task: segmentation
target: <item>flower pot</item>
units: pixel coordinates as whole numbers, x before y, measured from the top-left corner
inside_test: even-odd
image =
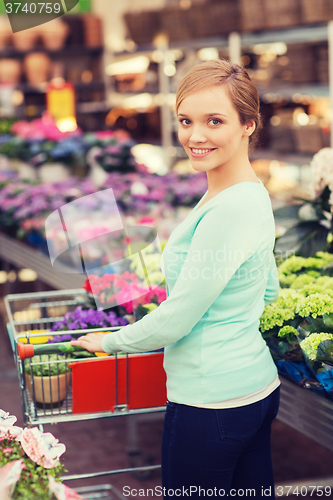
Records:
[[[0,50],[3,50],[10,42],[12,38],[13,33],[8,19],[7,16],[0,16]]]
[[[47,49],[56,51],[61,49],[64,47],[67,37],[69,33],[69,26],[59,18],[53,20],[44,24],[40,29],[40,35],[43,41],[44,45]]]
[[[0,83],[9,84],[15,84],[19,83],[21,74],[21,64],[19,60],[15,59],[3,58],[5,59],[0,59]]]
[[[34,389],[33,393],[31,377],[27,372],[25,376],[28,389],[32,397],[36,403],[36,406],[49,408],[52,406],[59,406],[66,399],[70,381],[70,371],[69,373],[46,377],[35,376],[33,377]]]
[[[34,85],[38,85],[44,83],[48,81],[51,67],[51,61],[50,57],[46,54],[42,52],[32,52],[25,57],[24,62],[24,67],[27,79],[30,84]]]
[[[26,52],[34,48],[37,42],[39,36],[38,29],[40,27],[34,27],[29,29],[18,32],[12,34],[12,41],[15,48],[19,51]]]
[[[103,45],[102,24],[101,19],[97,16],[91,14],[87,14],[82,16],[83,25],[84,29],[84,38],[85,46],[90,47],[100,47]]]

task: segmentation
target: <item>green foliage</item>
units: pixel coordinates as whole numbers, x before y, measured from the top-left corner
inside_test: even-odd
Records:
[[[294,274],[299,271],[305,267],[306,258],[297,256],[291,256],[285,260],[279,265],[279,269],[281,273],[286,274],[284,275]]]
[[[306,285],[302,288],[298,290],[300,294],[306,297],[310,295],[323,292],[323,287],[319,285],[316,283],[311,283],[307,285]]]
[[[305,273],[296,277],[293,281],[290,286],[293,289],[300,289],[307,285],[312,283],[317,279]]]
[[[333,313],[333,302],[331,297],[327,294],[316,293],[302,298],[297,303],[295,311],[299,316],[304,317],[311,316],[315,318],[318,316],[322,316],[326,313]]]
[[[305,355],[311,360],[317,360],[317,350],[321,342],[328,340],[330,341],[330,346],[333,342],[333,334],[322,332],[318,333],[313,333],[301,341],[300,345]]]
[[[333,290],[333,277],[327,276],[321,276],[316,280],[316,284],[322,286],[325,290],[329,289]]]
[[[313,256],[307,258],[293,255],[286,259],[280,264],[278,269],[280,274],[286,276],[299,273],[303,271],[310,275],[310,270],[312,276],[316,277],[316,275],[319,276],[318,270],[322,269],[329,264],[333,263],[333,254],[327,252],[319,251]],[[312,272],[315,271],[315,274]]]
[[[295,340],[297,332],[297,330],[293,327],[289,325],[286,325],[279,330],[278,337],[284,338],[289,342]]]
[[[59,356],[56,354],[45,355],[38,356],[34,356],[33,358],[25,360],[25,367],[26,373],[31,374],[30,367],[34,376],[49,376],[60,375],[69,372],[69,368],[67,362],[59,362],[55,363],[55,361],[59,361]],[[33,363],[46,363],[44,364],[31,364]]]
[[[297,274],[292,273],[288,275],[286,275],[281,272],[280,273],[280,269],[278,269],[278,274],[280,285],[280,286],[285,287],[290,287],[293,282],[297,277]]]
[[[309,276],[315,277],[316,278],[320,276],[320,272],[313,270],[309,269],[306,274]]]
[[[295,314],[293,310],[289,309],[285,309],[281,307],[276,306],[274,302],[274,304],[267,305],[260,319],[260,331],[263,333],[272,329],[276,326],[283,327],[284,323],[294,318]]]

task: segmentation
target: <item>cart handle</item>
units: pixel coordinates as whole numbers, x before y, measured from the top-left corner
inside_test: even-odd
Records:
[[[40,344],[36,345],[32,344],[26,344],[21,342],[17,342],[18,357],[22,360],[32,357],[36,355],[51,354],[60,354],[87,351],[83,348],[78,346],[73,346],[70,342],[66,342],[53,344]]]

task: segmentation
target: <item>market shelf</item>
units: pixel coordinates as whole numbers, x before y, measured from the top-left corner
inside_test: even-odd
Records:
[[[272,149],[266,149],[257,149],[250,153],[250,161],[254,161],[259,159],[272,160],[276,160],[281,162],[290,163],[297,166],[310,165],[311,161],[313,157],[313,154],[297,153],[285,152],[276,151]]]
[[[0,51],[0,58],[13,57],[25,57],[27,54],[35,52],[42,52],[46,53],[51,56],[59,57],[81,55],[100,56],[103,52],[105,47],[89,47],[82,45],[76,45],[65,47],[60,50],[51,50],[46,48],[42,46],[37,47],[37,46],[30,50],[24,51],[17,50],[15,47],[7,47]]]
[[[312,25],[300,26],[295,26],[291,28],[264,30],[257,31],[250,33],[244,33],[238,32],[241,39],[241,45],[244,47],[250,47],[257,44],[281,42],[282,41],[287,44],[308,42],[306,43],[317,43],[327,41],[328,35],[328,30],[327,23],[317,23]],[[205,37],[187,40],[169,41],[169,49],[200,49],[206,47],[228,48],[229,44],[229,35],[223,35],[225,36]],[[151,52],[157,49],[151,42],[146,44],[138,44],[134,53],[147,52]],[[125,51],[116,53],[117,56],[127,56],[134,52]]]
[[[25,93],[35,93],[39,94],[46,93],[47,88],[49,81],[44,84],[38,85],[33,85],[26,83],[17,84],[16,88],[21,91]],[[104,90],[105,84],[104,80],[95,80],[97,81],[92,81],[88,83],[78,82],[71,82],[73,86],[74,86],[76,90],[85,90],[87,89],[92,90]]]
[[[278,85],[272,85],[264,87],[257,86],[260,98],[268,102],[274,102],[278,99],[283,99],[292,100],[296,97],[307,97],[311,99],[317,99],[325,97],[329,98],[329,86],[315,83],[311,84],[299,84],[293,83],[295,84],[284,85],[286,84]]]
[[[279,410],[277,419],[312,439],[321,445],[333,451],[333,402],[318,395],[312,391],[301,387],[295,383],[280,375],[281,385],[281,397]]]

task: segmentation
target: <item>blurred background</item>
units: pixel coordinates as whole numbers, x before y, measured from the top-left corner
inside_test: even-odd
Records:
[[[5,1],[0,3],[0,310],[2,319],[0,331],[0,408],[19,417],[19,425],[23,425],[19,380],[8,335],[8,313],[2,299],[9,294],[46,292],[84,287],[86,275],[56,272],[51,266],[45,234],[45,219],[65,204],[102,189],[112,188],[123,220],[128,225],[146,224],[156,228],[161,241],[165,243],[171,232],[189,213],[208,188],[205,176],[195,172],[177,138],[178,123],[174,107],[177,88],[182,78],[192,66],[206,60],[224,58],[245,67],[259,91],[263,128],[259,144],[250,155],[252,166],[270,194],[273,210],[295,202],[296,197],[309,198],[312,192],[312,158],[320,149],[331,146],[332,127],[333,73],[333,0],[79,0],[66,14],[34,27],[13,33]],[[139,465],[159,462],[162,427],[161,413],[137,421],[134,428],[125,417],[46,425],[46,429],[67,445],[66,466],[72,474],[128,466],[129,453],[134,450],[130,462]],[[330,484],[333,473],[333,452],[297,431],[297,420],[291,427],[277,420],[273,424],[272,449],[275,478],[279,484],[310,480]],[[137,488],[153,487],[161,482],[159,470],[146,474],[112,476],[112,482],[120,491],[125,484]],[[16,318],[23,323],[30,319],[26,310],[16,311]],[[107,483],[109,479],[94,477],[89,484]],[[61,244],[61,234],[54,234],[53,245]],[[88,483],[77,479],[71,486],[78,487]],[[62,262],[67,269],[74,265],[68,258]],[[283,234],[283,228],[276,226],[276,233]],[[101,258],[92,254],[91,259]]]

